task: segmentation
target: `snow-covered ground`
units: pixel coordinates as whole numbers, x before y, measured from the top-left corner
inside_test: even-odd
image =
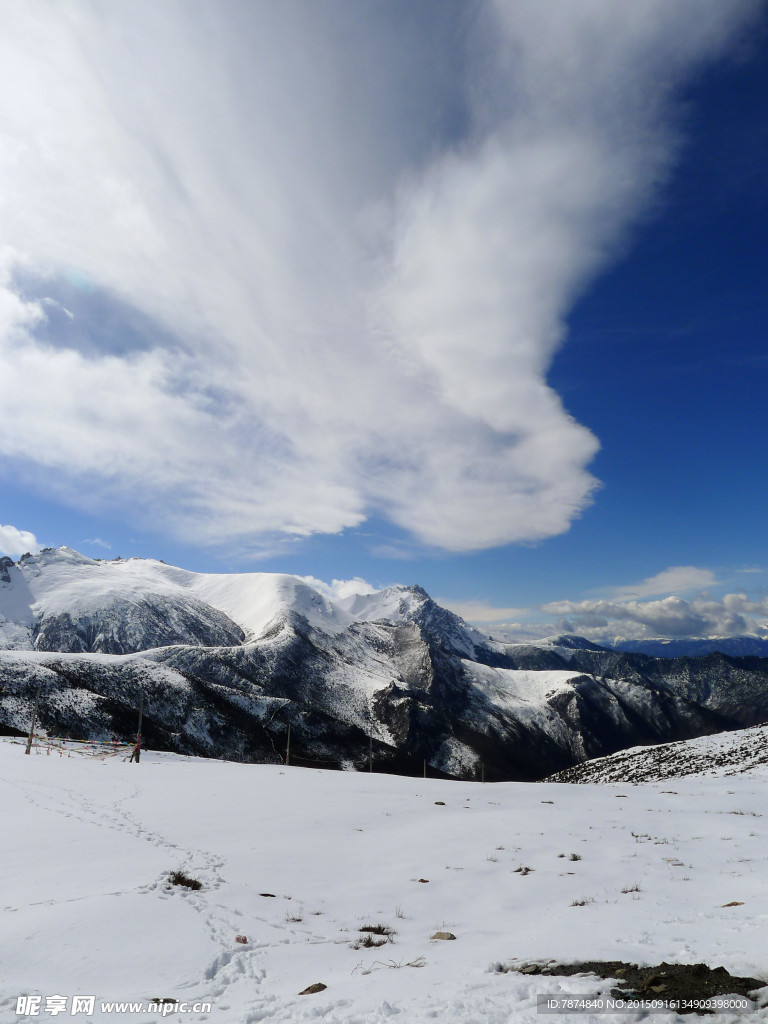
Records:
[[[662,960],[725,966],[731,973],[768,979],[766,767],[744,774],[638,785],[480,784],[320,771],[145,754],[138,766],[100,749],[23,753],[22,743],[0,740],[0,786],[4,811],[0,865],[0,1022],[52,1019],[53,996],[67,997],[60,1019],[70,1019],[73,996],[95,996],[95,1012],[82,1020],[179,1021],[370,1024],[390,1018],[408,1024],[497,1024],[537,1020],[538,993],[608,993],[612,983],[588,977],[548,978],[494,970],[500,964],[538,960],[612,959],[655,965]],[[211,1011],[103,1013],[102,1001],[145,1002],[159,998],[212,1003]],[[392,928],[394,941],[375,949],[360,946],[366,924]],[[199,892],[168,884],[168,874],[178,868],[202,882]],[[17,998],[41,995],[38,1014],[16,1015]],[[614,1015],[580,1015],[581,1023],[610,1021]],[[317,981],[328,987],[317,994],[298,994]],[[758,1009],[747,1020],[768,1020],[768,1009]],[[436,931],[449,931],[456,940],[430,939]],[[635,1012],[614,1017],[624,1022],[639,1018]]]

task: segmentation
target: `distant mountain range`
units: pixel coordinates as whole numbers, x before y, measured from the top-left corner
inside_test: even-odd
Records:
[[[768,638],[755,634],[734,635],[729,637],[632,639],[617,637],[597,643],[575,634],[564,634],[535,641],[536,646],[549,646],[600,651],[617,650],[663,658],[698,657],[713,653],[720,653],[736,657],[768,657]]]
[[[630,746],[677,740],[768,721],[768,660],[719,654],[661,659],[595,645],[577,637],[556,637],[533,644],[510,644],[491,639],[435,603],[421,587],[395,587],[333,601],[301,577],[266,573],[218,575],[192,573],[151,559],[97,560],[63,547],[0,562],[0,732],[28,731],[35,691],[40,687],[40,724],[51,734],[129,739],[136,731],[139,694],[143,694],[143,737],[150,747],[235,759],[280,762],[291,729],[291,756],[295,763],[367,768],[370,755],[377,770],[450,776],[493,779],[533,779]]]
[[[725,637],[673,639],[655,639],[633,640],[618,638],[614,640],[607,646],[625,651],[645,654],[656,657],[697,657],[716,652],[736,657],[768,657],[768,638],[754,634]]]

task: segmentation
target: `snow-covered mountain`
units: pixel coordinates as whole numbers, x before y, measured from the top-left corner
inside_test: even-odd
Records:
[[[180,643],[200,647],[232,646],[255,641],[288,619],[329,635],[338,635],[356,623],[375,621],[403,623],[428,618],[458,650],[471,655],[475,643],[489,640],[451,613],[434,604],[420,587],[393,586],[374,593],[352,594],[332,602],[301,577],[278,573],[202,574],[180,569],[152,559],[91,559],[67,547],[25,555],[16,564],[9,558],[0,559],[0,646],[5,649],[127,654]]]
[[[610,650],[567,636],[536,644],[509,644],[492,640],[434,602],[422,588],[398,586],[331,599],[331,590],[299,576],[264,573],[217,575],[194,573],[152,560],[95,560],[64,547],[0,561],[0,730],[28,730],[34,692],[41,685],[40,722],[47,731],[73,736],[130,736],[136,729],[139,694],[143,694],[143,736],[150,747],[248,760],[281,761],[291,725],[291,755],[297,762],[364,767],[372,747],[375,764],[390,771],[435,773],[469,777],[532,779],[637,744],[677,740],[768,720],[768,663],[724,658],[662,660]]]

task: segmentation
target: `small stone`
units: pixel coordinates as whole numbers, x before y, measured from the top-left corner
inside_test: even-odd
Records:
[[[721,906],[725,907],[729,907],[738,906],[744,905],[744,901],[732,901]]]
[[[425,878],[419,878],[418,881],[419,883],[426,884],[430,881],[429,880]]]
[[[327,989],[327,986],[324,984],[319,982],[312,984],[303,990],[298,994],[302,995],[309,994],[313,994],[321,992]]]
[[[539,965],[535,964],[530,964],[520,968],[519,973],[532,975],[540,973],[540,969]]]
[[[452,933],[447,931],[438,931],[433,934],[430,938],[433,940],[455,940],[456,936]]]
[[[243,944],[247,944],[248,940],[247,936],[241,934],[237,934],[235,938],[235,942]]]
[[[435,805],[445,806],[445,802],[443,801],[435,801]]]

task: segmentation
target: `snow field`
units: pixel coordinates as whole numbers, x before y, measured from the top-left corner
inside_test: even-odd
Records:
[[[98,1011],[88,1020],[210,1020],[224,1024],[308,1021],[361,1024],[392,1018],[406,1023],[497,1024],[536,1020],[536,993],[606,993],[612,985],[592,978],[546,978],[494,972],[494,965],[541,960],[621,959],[646,964],[700,961],[768,979],[768,913],[763,890],[766,867],[765,768],[740,776],[637,785],[477,784],[232,763],[145,753],[139,766],[116,759],[23,755],[23,744],[3,739],[0,743],[0,786],[5,814],[0,872],[1,1022],[14,1021],[18,994],[96,994]],[[212,1013],[99,1015],[98,1000],[147,1000],[156,997],[213,1002]],[[395,930],[394,943],[356,950],[365,924],[383,924]],[[178,868],[203,882],[200,892],[167,885],[168,873]],[[328,985],[323,993],[298,995],[314,981]],[[437,929],[453,932],[456,941],[430,941]],[[748,1019],[767,1019],[763,1008]]]

